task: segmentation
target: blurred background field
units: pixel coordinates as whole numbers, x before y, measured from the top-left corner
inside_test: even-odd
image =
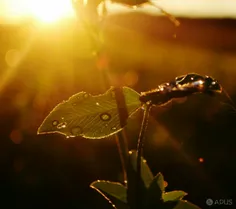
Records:
[[[103,198],[89,187],[90,182],[99,179],[117,181],[121,180],[121,168],[115,138],[100,140],[87,140],[79,137],[68,140],[59,135],[36,135],[37,128],[53,107],[73,94],[82,91],[98,94],[105,92],[103,78],[97,69],[95,60],[92,56],[92,46],[88,36],[76,19],[71,18],[58,22],[47,24],[39,24],[32,20],[23,21],[19,23],[7,23],[3,21],[0,25],[0,135],[0,167],[1,203],[6,208],[112,208]],[[236,98],[235,84],[236,74],[236,20],[227,18],[177,18],[182,23],[177,29],[166,17],[154,16],[139,12],[111,14],[104,22],[103,27],[105,46],[109,60],[101,60],[101,62],[109,62],[111,66],[110,74],[111,78],[122,78],[125,84],[133,88],[139,92],[149,90],[180,75],[192,72],[215,77],[235,102]],[[236,113],[225,96],[213,98],[202,95],[193,95],[183,103],[173,102],[165,107],[157,107],[153,109],[148,130],[144,153],[148,163],[154,173],[161,171],[168,183],[167,190],[179,189],[189,193],[187,199],[206,209],[206,198],[219,199],[233,199],[233,205],[224,208],[235,208],[235,171],[236,167],[235,142],[236,131],[235,127]],[[135,149],[142,116],[141,110],[128,121],[127,132],[130,149]]]

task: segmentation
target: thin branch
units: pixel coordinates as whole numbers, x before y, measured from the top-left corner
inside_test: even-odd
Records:
[[[144,106],[144,113],[142,122],[139,136],[137,148],[137,198],[137,209],[142,208],[142,204],[141,181],[142,180],[141,173],[141,161],[143,153],[143,149],[145,137],[145,135],[148,124],[149,113],[152,106],[151,104],[147,103]]]

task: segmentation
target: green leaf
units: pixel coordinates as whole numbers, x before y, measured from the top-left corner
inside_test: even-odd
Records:
[[[38,134],[42,134],[57,133],[65,135],[67,137],[83,136],[84,138],[97,139],[103,138],[115,134],[123,129],[120,124],[120,120],[118,112],[114,89],[112,86],[106,93],[101,95],[93,96],[85,92],[81,92],[74,95],[67,100],[57,105],[49,114],[45,119],[41,125],[38,130]],[[128,115],[129,116],[136,112],[140,108],[141,104],[139,100],[140,94],[128,87],[123,87],[123,92],[126,104]]]
[[[154,185],[157,185],[159,188],[161,192],[162,193],[163,193],[165,189],[165,185],[164,176],[159,172],[154,178],[150,185],[150,187]]]
[[[146,162],[146,161],[142,156],[141,163],[141,176],[144,183],[146,187],[147,188],[148,188],[153,180],[153,178],[154,178],[152,173],[149,167]],[[130,156],[131,163],[135,171],[137,171],[137,151],[131,151],[129,152]]]
[[[170,201],[174,201],[181,200],[185,195],[186,197],[187,193],[183,191],[170,191],[172,192],[167,192],[163,193],[162,197],[164,201],[165,202]]]
[[[185,200],[181,200],[179,202],[178,200],[178,204],[172,209],[201,209],[201,208]]]
[[[90,187],[94,189],[98,190],[102,193],[107,194],[114,197],[122,202],[127,203],[127,188],[121,184],[116,182],[105,181],[101,181],[99,180],[92,183],[91,183]]]
[[[158,205],[163,201],[162,196],[164,189],[164,178],[162,174],[160,173],[158,173],[153,179],[147,191],[146,200],[146,204],[149,205]]]

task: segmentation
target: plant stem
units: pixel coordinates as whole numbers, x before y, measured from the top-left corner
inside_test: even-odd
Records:
[[[150,105],[152,104],[145,104],[144,107],[144,113],[142,122],[139,136],[137,148],[137,191],[137,209],[141,209],[142,208],[142,204],[141,183],[142,178],[141,175],[141,163],[143,152],[143,148],[144,144],[145,134],[148,124],[149,113],[152,106]]]
[[[125,129],[124,129],[116,135],[118,150],[119,150],[121,162],[123,170],[124,182],[125,186],[127,183],[127,172],[126,172],[128,164],[128,148],[127,139],[125,133]],[[128,112],[122,87],[115,87],[114,89],[116,100],[117,105],[117,109],[119,116],[120,122],[120,126],[123,127],[126,125],[127,120],[128,116]]]
[[[126,169],[128,165],[128,146],[127,139],[125,134],[125,130],[124,129],[116,135],[116,139],[119,152],[123,171],[124,184],[126,185],[127,183],[127,174]],[[128,114],[125,102],[122,88],[117,87],[115,93],[116,94],[117,108],[119,113],[120,119],[121,127],[124,127],[126,120],[127,120]],[[86,21],[86,17],[81,17],[80,15],[80,18],[83,23],[84,28],[86,29],[93,45],[97,52],[96,54],[96,58],[99,59],[99,55],[101,51],[101,50],[100,46],[98,49],[98,46],[105,44],[103,43],[98,43],[99,41],[98,37],[100,31],[93,31],[87,23]],[[110,83],[108,77],[108,69],[101,70],[101,71],[104,81],[104,85],[106,89],[110,87]],[[79,13],[78,9],[76,9],[76,2],[73,2],[73,0],[71,1],[75,9],[77,16]],[[99,27],[98,30],[100,29]]]
[[[119,132],[116,136],[116,139],[119,152],[120,156],[121,162],[123,173],[123,181],[126,186],[127,184],[127,174],[126,170],[128,165],[128,150],[127,139],[125,135],[125,131],[123,131]]]

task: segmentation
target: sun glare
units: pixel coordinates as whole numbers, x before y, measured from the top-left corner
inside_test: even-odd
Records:
[[[48,23],[57,21],[63,18],[73,16],[74,12],[71,4],[71,0],[10,0],[7,5],[11,8],[11,12],[12,12],[14,16],[19,17],[31,16],[43,22],[44,22]]]
[[[70,0],[49,0],[39,0],[37,1],[35,0],[35,4],[31,3],[32,7],[31,5],[32,15],[45,22],[52,22],[62,18],[70,15],[73,14],[72,8]],[[32,2],[32,0],[31,0],[28,2]]]

